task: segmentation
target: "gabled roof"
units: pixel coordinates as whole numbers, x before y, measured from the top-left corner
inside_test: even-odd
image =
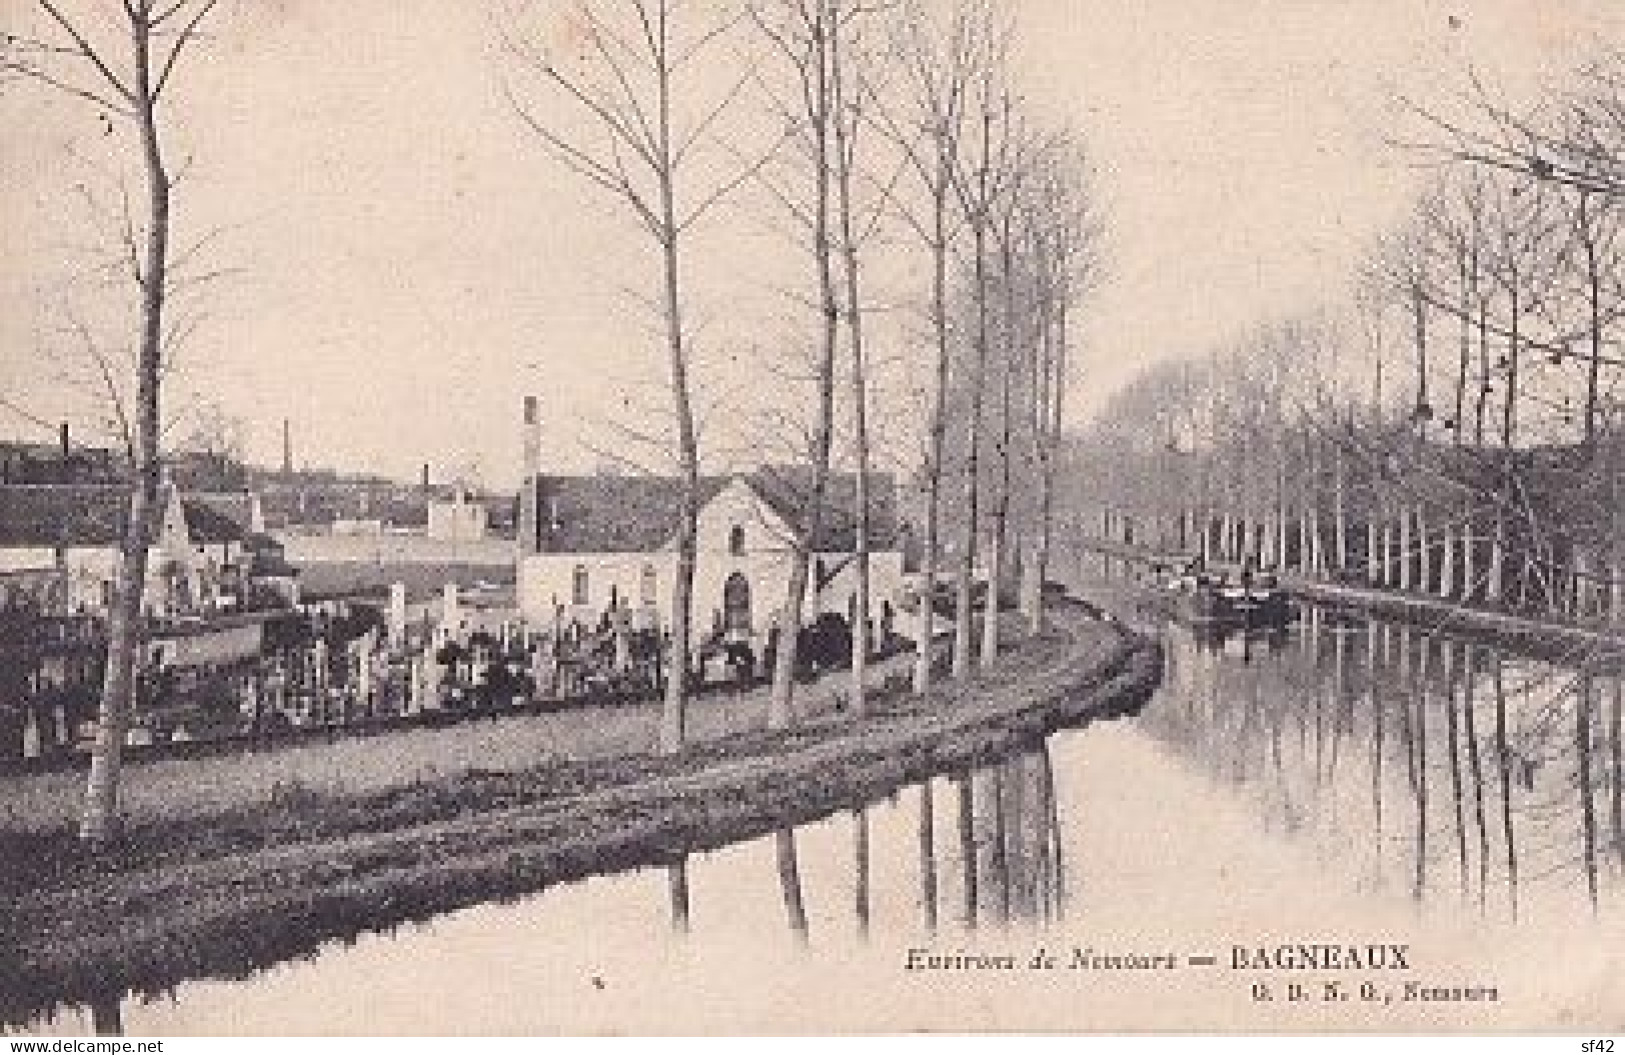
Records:
[[[535,479],[540,523],[537,553],[653,553],[668,545],[677,534],[682,482],[674,477],[598,475],[586,476],[541,476]],[[809,468],[768,468],[736,476],[707,476],[700,479],[701,509],[736,479],[752,489],[771,509],[798,531],[806,531],[812,478]],[[856,543],[856,476],[836,473],[829,479],[823,516],[813,549],[825,552],[848,552]],[[894,547],[899,534],[891,475],[873,472],[869,477],[870,541],[875,550]]]
[[[194,512],[198,507],[202,507],[229,520],[246,536],[252,532],[254,496],[246,491],[234,492],[195,492],[183,494],[183,501],[186,507],[188,523],[195,535],[199,528]]]
[[[537,551],[560,553],[652,553],[664,547],[676,535],[679,524],[681,480],[671,477],[600,475],[583,476],[540,476],[535,479],[539,525]],[[725,478],[708,477],[701,480],[701,506],[710,501],[728,483]]]
[[[206,501],[183,495],[182,504],[189,534],[194,543],[207,543],[212,544],[244,540],[250,535],[246,521],[240,523],[233,517],[222,511],[221,507]]]
[[[798,531],[805,532],[809,525],[814,478],[810,468],[773,466],[758,470],[744,479],[778,515]],[[827,479],[822,515],[813,548],[822,552],[851,552],[857,545],[857,474],[837,473]],[[895,499],[895,486],[891,474],[870,472],[867,479],[868,535],[871,548],[881,550],[893,548],[898,541],[899,527]]]
[[[0,484],[0,546],[21,548],[88,547],[116,545],[122,537],[128,515],[128,490],[120,485],[26,485]],[[188,528],[194,543],[217,543],[242,540],[248,533],[231,519],[201,500],[183,495],[182,502]]]

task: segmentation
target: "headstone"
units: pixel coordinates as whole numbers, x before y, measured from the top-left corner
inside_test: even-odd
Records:
[[[435,657],[433,652],[424,654],[421,665],[422,683],[421,709],[438,709],[440,702],[439,692],[444,675],[444,668]]]
[[[538,637],[531,655],[532,673],[536,695],[540,698],[554,698],[556,691],[556,669],[555,664],[556,638],[545,634]]]
[[[390,586],[388,617],[388,643],[391,648],[400,648],[404,643],[407,619],[407,592],[404,582],[396,582]]]
[[[458,587],[455,582],[448,582],[443,586],[441,623],[448,633],[459,625],[460,619]]]
[[[23,732],[23,758],[28,759],[38,758],[43,752],[43,739],[36,709],[31,707],[25,710],[25,722]]]
[[[356,703],[363,708],[369,708],[372,690],[373,657],[375,648],[374,631],[370,631],[355,643],[355,670],[356,674],[355,689]]]

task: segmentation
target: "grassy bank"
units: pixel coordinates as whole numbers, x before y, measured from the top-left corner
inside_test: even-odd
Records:
[[[248,744],[231,751],[194,759],[135,759],[125,768],[120,805],[128,823],[141,828],[223,813],[274,808],[280,799],[296,804],[310,798],[350,798],[407,786],[453,780],[470,771],[508,771],[654,752],[658,741],[659,701],[572,703],[567,709],[538,713],[498,713],[441,726],[380,730],[341,730],[328,737],[293,743]],[[85,785],[83,767],[48,772],[0,775],[0,849],[7,834],[52,832],[74,825]],[[711,690],[691,701],[688,719],[689,740],[704,743],[764,727],[766,689],[755,687],[743,691]],[[804,714],[819,719],[834,710],[846,676],[836,673],[815,684],[798,686],[797,698]],[[891,677],[905,676],[911,656],[899,656],[872,666],[870,682],[879,690]]]
[[[673,759],[642,755],[553,762],[505,772],[473,771],[366,794],[301,792],[300,800],[133,828],[121,853],[88,859],[59,831],[12,834],[0,854],[7,863],[4,894],[14,905],[6,936],[12,955],[0,964],[0,1017],[15,1019],[53,1003],[127,989],[160,990],[186,977],[236,973],[307,952],[323,942],[592,874],[659,862],[798,823],[871,800],[904,783],[990,761],[1057,727],[1138,707],[1154,685],[1161,663],[1153,645],[1071,612],[1062,614],[1057,632],[1021,644],[980,678],[924,704],[900,693],[887,697],[862,724],[836,714],[818,717],[789,732],[748,731],[710,740]]]
[[[1289,575],[1282,582],[1294,595],[1304,601],[1410,623],[1450,633],[1478,638],[1528,654],[1561,659],[1590,654],[1596,662],[1618,663],[1625,650],[1625,627],[1586,626],[1549,618],[1538,618],[1461,604],[1418,593],[1330,583]]]
[[[1601,664],[1616,665],[1625,657],[1625,625],[1598,619],[1576,619],[1552,613],[1532,614],[1441,598],[1428,593],[1329,580],[1297,573],[1281,573],[1279,583],[1299,601],[1480,640],[1528,655],[1561,660],[1585,654]],[[1121,576],[1085,575],[1076,578],[1088,582],[1090,596],[1130,621],[1151,622],[1173,615],[1166,595],[1150,581],[1125,581]],[[1154,562],[1170,566],[1184,564],[1194,555],[1161,552],[1123,543],[1089,540],[1086,548],[1144,568]],[[1241,567],[1214,561],[1208,567],[1238,576]]]

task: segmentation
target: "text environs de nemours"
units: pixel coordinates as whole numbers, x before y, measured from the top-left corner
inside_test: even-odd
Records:
[[[1104,954],[1087,947],[1076,947],[1064,952],[1041,947],[1027,954],[958,950],[951,951],[912,947],[906,950],[903,966],[904,971],[960,971],[1077,970],[1170,970],[1180,966],[1180,957],[1168,952],[1147,953],[1131,952]]]

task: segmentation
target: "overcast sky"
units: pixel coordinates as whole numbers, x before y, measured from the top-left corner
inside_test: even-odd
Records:
[[[178,196],[185,234],[219,229],[206,259],[233,272],[212,289],[177,386],[215,398],[247,422],[250,457],[278,462],[282,418],[291,420],[298,461],[409,476],[425,461],[441,476],[474,465],[493,486],[510,486],[517,471],[519,395],[541,394],[555,468],[581,469],[615,439],[598,424],[649,397],[661,363],[658,339],[626,290],[653,277],[655,263],[624,218],[536,149],[503,100],[488,5],[474,0],[240,0],[176,87],[174,153],[192,157]],[[1442,102],[1473,66],[1517,92],[1606,42],[1625,43],[1618,2],[1557,0],[1011,0],[1019,31],[1017,83],[1043,111],[1071,122],[1089,144],[1109,225],[1110,278],[1086,309],[1073,410],[1079,419],[1145,361],[1199,353],[1256,320],[1338,298],[1364,246],[1403,212],[1419,175],[1383,146],[1397,127],[1396,94]],[[0,395],[47,421],[71,412],[75,400],[61,384],[63,306],[98,237],[77,183],[108,203],[113,137],[91,108],[47,100],[33,87],[0,88],[0,299]],[[701,243],[694,293],[708,388],[724,421],[738,402],[771,400],[775,386],[758,361],[787,339],[763,267],[775,244],[742,209],[712,224],[752,229],[754,241]],[[0,435],[44,436],[39,427],[0,409]],[[0,0],[7,21],[24,15],[28,0]]]

